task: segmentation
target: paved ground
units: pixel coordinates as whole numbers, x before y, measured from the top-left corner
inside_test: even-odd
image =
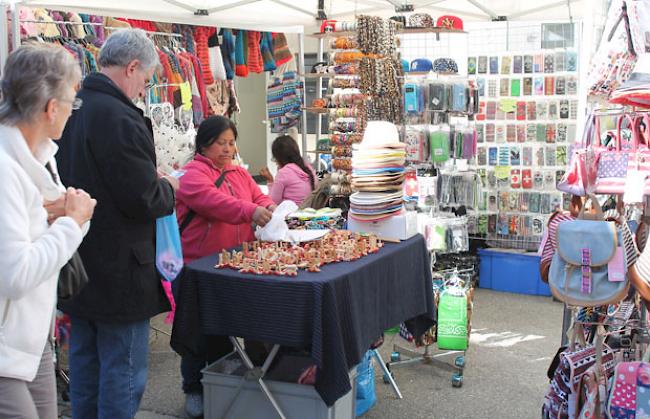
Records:
[[[408,418],[413,419],[482,419],[486,418],[511,419],[539,418],[541,403],[547,384],[546,369],[559,344],[562,314],[562,305],[546,297],[535,297],[478,290],[475,299],[471,344],[467,359],[463,388],[451,387],[451,373],[428,365],[419,364],[406,366],[394,370],[395,378],[405,398],[397,400],[390,386],[384,385],[380,371],[376,373],[377,405],[363,417],[370,419]],[[180,388],[179,357],[169,348],[167,335],[153,332],[151,348],[149,382],[137,419],[165,419],[182,417],[183,395]],[[381,349],[382,356],[388,361],[394,343],[407,344],[398,337],[389,336]],[[162,330],[169,331],[170,327],[157,318],[153,324]],[[446,358],[453,363],[453,356]]]

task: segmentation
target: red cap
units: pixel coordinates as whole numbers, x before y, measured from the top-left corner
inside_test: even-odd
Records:
[[[446,15],[438,18],[436,26],[440,28],[443,28],[457,30],[463,30],[463,20],[455,16],[450,15]]]

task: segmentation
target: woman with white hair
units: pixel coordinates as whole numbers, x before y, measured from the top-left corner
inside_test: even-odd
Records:
[[[57,402],[52,347],[52,336],[59,271],[73,255],[82,240],[82,227],[92,216],[96,202],[83,190],[63,187],[59,181],[54,156],[58,148],[50,138],[60,138],[67,120],[73,111],[82,105],[74,96],[81,76],[79,66],[63,47],[27,45],[19,48],[8,57],[1,82],[0,117],[0,238],[0,357],[0,418],[57,419]]]

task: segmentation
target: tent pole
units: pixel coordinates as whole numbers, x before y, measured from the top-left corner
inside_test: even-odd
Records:
[[[303,85],[303,108],[301,114],[302,147],[302,153],[303,159],[307,158],[307,116],[306,107],[307,105],[306,100],[305,77],[304,47],[304,33],[299,33],[299,42],[298,65],[298,70],[300,75],[300,79]]]
[[[208,9],[207,10],[210,14],[234,8],[261,1],[262,0],[243,0],[237,2],[228,4],[221,6]]]
[[[291,9],[302,13],[315,18],[316,14],[316,12],[314,12],[298,7],[295,5],[286,2],[281,0],[270,0],[275,3]]]
[[[198,10],[197,9],[181,1],[173,0],[162,0],[166,3],[173,5],[191,12],[195,12]]]
[[[20,5],[14,4],[11,5],[11,15],[12,23],[11,27],[12,41],[12,46],[13,50],[17,49],[21,45],[20,30],[20,24],[19,9]]]
[[[476,0],[467,0],[468,2],[476,7],[493,19],[496,19],[497,17],[496,13],[483,5]]]
[[[561,0],[563,1],[558,1],[554,3],[546,4],[546,5],[533,8],[514,13],[508,16],[509,19],[517,19],[527,15],[535,13],[540,11],[568,5],[566,0]],[[576,0],[579,1],[581,0]]]
[[[8,22],[7,17],[8,5],[3,3],[4,4],[0,4],[0,13],[2,14],[0,17],[0,75],[4,69],[5,62],[9,53],[9,35]]]

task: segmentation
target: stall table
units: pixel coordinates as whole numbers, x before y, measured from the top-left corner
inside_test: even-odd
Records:
[[[358,364],[369,347],[386,329],[407,320],[407,325],[416,336],[423,333],[433,325],[435,319],[430,260],[423,237],[419,235],[400,243],[386,243],[380,251],[355,261],[324,265],[319,273],[300,271],[297,277],[264,276],[251,274],[243,274],[231,269],[214,269],[218,259],[217,254],[196,260],[187,265],[180,280],[171,345],[180,354],[201,355],[198,342],[201,334],[239,337],[291,347],[311,348],[311,356],[318,369],[315,388],[327,405],[331,406],[350,390],[349,369]]]

